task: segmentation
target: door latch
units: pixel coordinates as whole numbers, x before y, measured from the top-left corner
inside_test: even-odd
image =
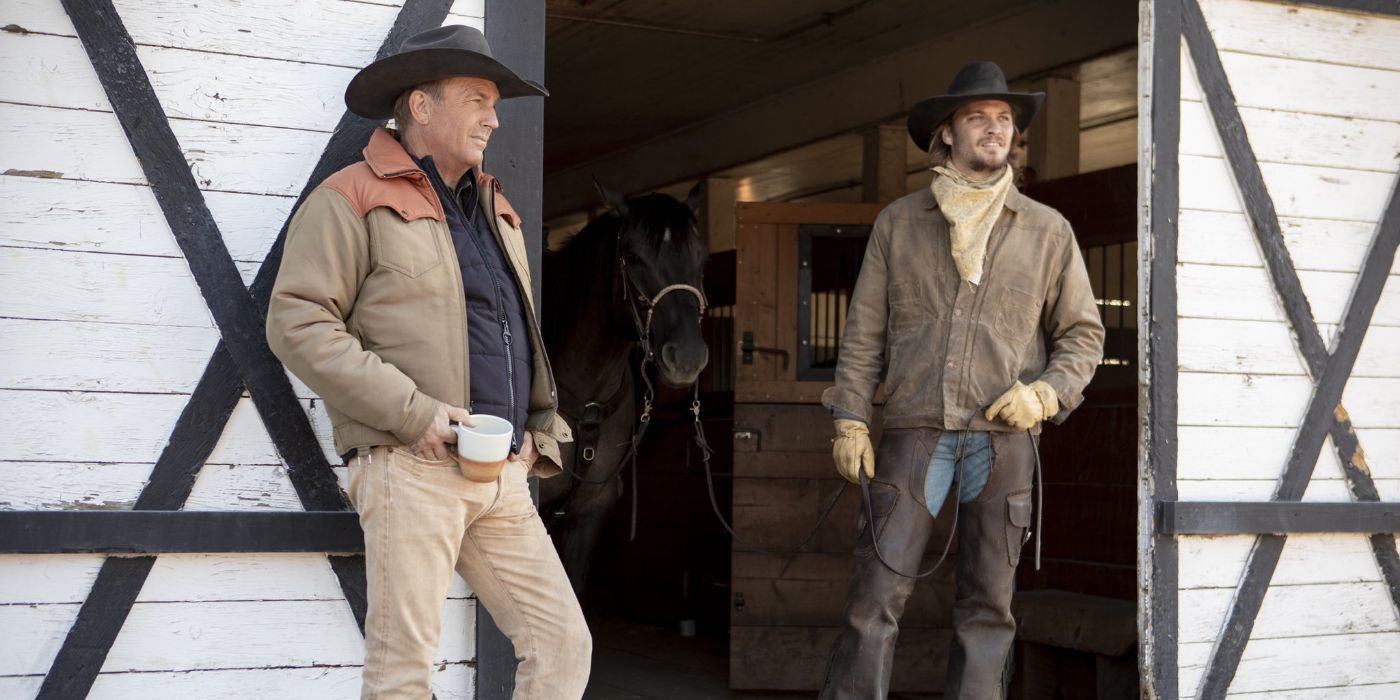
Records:
[[[789,366],[789,354],[787,350],[778,348],[762,347],[755,346],[753,332],[751,331],[745,331],[742,335],[741,344],[742,364],[749,365],[753,364],[753,354],[756,352],[781,355],[782,361],[782,368],[785,372]]]

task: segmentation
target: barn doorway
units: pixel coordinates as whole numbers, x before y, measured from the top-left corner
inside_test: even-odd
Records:
[[[637,477],[637,535],[631,539],[630,475],[598,548],[585,606],[596,637],[594,674],[588,697],[793,697],[817,688],[843,605],[859,504],[854,488],[844,492],[830,461],[830,420],[817,398],[831,380],[846,307],[872,220],[885,202],[929,185],[922,155],[908,142],[900,109],[918,99],[911,94],[870,112],[813,101],[802,86],[854,85],[816,74],[853,72],[877,83],[894,71],[896,90],[937,95],[962,62],[986,57],[1001,62],[1016,89],[1046,90],[1051,108],[1028,134],[1021,183],[1026,194],[1061,210],[1075,227],[1108,332],[1106,357],[1075,416],[1043,437],[1046,509],[1043,567],[1020,566],[1024,637],[1018,644],[1014,697],[1136,697],[1134,603],[1136,574],[1137,304],[1136,202],[1137,64],[1132,7],[1108,17],[1085,2],[1057,2],[1053,8],[1008,2],[974,20],[954,3],[859,2],[773,3],[760,18],[722,4],[598,2],[549,3],[548,81],[555,93],[546,106],[544,206],[552,249],[602,211],[590,178],[630,195],[661,191],[680,197],[702,179],[708,192],[699,216],[712,248],[705,276],[710,365],[699,379],[718,510],[748,544],[734,542],[711,511],[703,463],[695,446],[689,393],[661,391]],[[947,651],[952,576],[921,583],[904,619],[894,690],[909,698],[938,698]],[[1069,51],[1043,46],[1026,24],[1068,23],[1092,17],[1104,30],[1074,29],[1077,46]],[[1083,620],[1109,620],[1078,645],[1052,638],[1054,627]],[[863,43],[876,26],[928,25],[935,20],[957,24],[946,32],[904,31]],[[591,95],[599,74],[628,89],[607,107]],[[985,45],[1027,31],[1018,53],[986,55]],[[778,557],[754,550],[791,548],[811,532],[829,505],[831,511],[801,553]],[[840,43],[845,62],[811,57]],[[912,54],[936,59],[934,63],[881,63]],[[715,59],[701,68],[686,65],[703,54]],[[801,119],[781,119],[784,105]],[[813,75],[797,75],[810,58]],[[824,10],[824,25],[806,22]]]

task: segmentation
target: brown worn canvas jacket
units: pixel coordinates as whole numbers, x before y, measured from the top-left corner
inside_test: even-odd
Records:
[[[876,385],[885,382],[884,427],[1011,431],[1009,424],[984,419],[983,410],[1017,381],[1043,380],[1056,390],[1062,410],[1051,419],[1058,423],[1083,401],[1083,391],[1101,360],[1104,332],[1088,276],[1070,225],[1058,212],[1025,196],[1013,187],[990,237],[981,285],[960,280],[952,258],[948,223],[929,188],[898,199],[880,213],[871,234],[848,313],[834,384],[822,395],[825,405],[870,423]]]
[[[372,136],[361,161],[329,177],[307,197],[292,218],[279,273],[271,297],[266,330],[269,346],[294,374],[326,401],[338,453],[376,445],[412,445],[427,429],[440,402],[466,407],[470,394],[467,325],[463,282],[442,205],[428,179],[390,131],[380,128]],[[557,415],[556,388],[535,313],[526,252],[518,218],[492,177],[482,174],[478,181],[481,205],[513,269],[526,307],[534,366],[527,425],[544,460],[537,460],[534,473],[550,477],[561,471],[558,443],[572,441],[567,425]]]

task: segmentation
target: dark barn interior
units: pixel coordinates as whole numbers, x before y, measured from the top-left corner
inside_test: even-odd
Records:
[[[1065,425],[1047,428],[1042,441],[1045,485],[1042,568],[1024,556],[1018,578],[1015,698],[1136,697],[1137,259],[1137,4],[1074,0],[966,2],[947,0],[710,0],[547,0],[544,216],[553,249],[604,210],[592,178],[630,196],[659,190],[680,197],[699,181],[706,185],[698,216],[711,250],[704,285],[710,306],[703,324],[711,361],[699,381],[717,508],[743,541],[733,540],[712,511],[703,461],[694,443],[689,391],[663,390],[639,457],[637,537],[629,539],[631,474],[595,554],[586,607],[595,632],[595,665],[588,698],[787,697],[817,688],[843,606],[860,497],[837,476],[830,459],[831,423],[816,397],[831,380],[845,309],[870,225],[882,204],[928,185],[931,176],[902,126],[910,105],[944,90],[957,68],[972,60],[997,60],[1015,89],[1047,91],[1047,104],[1023,143],[1021,182],[1027,194],[1060,210],[1074,224],[1108,331],[1106,355],[1082,406]],[[918,585],[903,620],[894,684],[901,697],[938,697],[951,633],[952,567]],[[765,554],[794,547],[812,532],[810,542],[797,554]]]

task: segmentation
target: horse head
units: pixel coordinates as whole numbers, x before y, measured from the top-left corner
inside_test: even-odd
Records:
[[[693,188],[684,203],[668,195],[657,193],[628,198],[610,191],[594,181],[610,210],[605,215],[620,218],[617,239],[618,276],[623,298],[647,352],[653,353],[662,383],[678,388],[692,385],[708,363],[708,352],[700,327],[704,303],[702,273],[709,252],[706,240],[698,227],[696,214],[702,190],[700,183]]]

